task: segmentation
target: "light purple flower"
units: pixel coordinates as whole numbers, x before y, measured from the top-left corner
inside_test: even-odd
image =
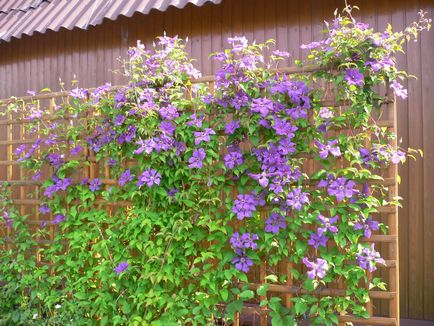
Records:
[[[229,151],[229,153],[225,155],[224,159],[224,163],[225,165],[228,169],[232,169],[242,164],[243,162],[243,156],[240,149],[238,147],[237,149],[233,149]]]
[[[272,212],[266,221],[265,231],[269,233],[277,234],[278,233],[280,229],[284,229],[286,228],[286,224],[285,219],[282,215],[275,212]]]
[[[199,149],[194,150],[188,162],[191,163],[187,166],[190,168],[196,168],[201,169],[203,166],[203,160],[204,160],[206,156],[206,152],[205,151],[203,148],[199,148]]]
[[[363,85],[364,77],[362,73],[356,68],[350,68],[345,71],[345,75],[344,79],[347,81],[348,85],[352,85],[361,86]]]
[[[114,270],[118,275],[125,271],[128,268],[129,264],[125,261],[120,263],[114,268]]]
[[[272,127],[275,131],[277,135],[279,135],[286,136],[290,138],[294,137],[294,133],[298,128],[295,126],[291,125],[291,123],[287,121],[285,121],[276,117],[274,120],[274,124]]]
[[[376,246],[373,242],[370,247],[364,248],[362,250],[362,246],[359,250],[359,252],[357,255],[357,259],[359,263],[360,267],[371,272],[375,271],[377,269],[375,264],[379,264],[386,265],[385,260],[381,257],[379,252],[375,251],[374,247]]]
[[[196,114],[192,114],[190,117],[190,121],[186,122],[186,125],[189,126],[194,126],[200,128],[202,127],[202,123],[204,119],[204,116],[199,116]]]
[[[296,188],[290,192],[287,197],[286,201],[287,205],[299,211],[303,208],[303,204],[308,204],[309,200],[307,196],[307,193],[303,192],[302,192],[301,188]]]
[[[83,149],[83,147],[79,145],[78,145],[74,147],[70,150],[70,154],[73,156],[78,155]]]
[[[149,187],[151,187],[154,185],[159,185],[161,180],[161,176],[156,170],[152,169],[146,169],[138,178],[137,186],[140,188],[145,184]]]
[[[255,250],[259,247],[255,241],[259,239],[258,235],[257,234],[249,233],[243,233],[241,236],[238,232],[234,232],[230,240],[231,246],[235,249],[250,249]]]
[[[249,270],[252,265],[253,267],[253,261],[244,254],[241,250],[237,250],[236,252],[238,256],[232,259],[232,264],[234,264],[236,269],[245,273],[247,273]]]
[[[263,172],[259,174],[255,174],[249,173],[248,175],[255,180],[257,180],[259,184],[263,187],[264,187],[268,186],[269,182],[268,177],[268,173],[264,171],[265,172]]]
[[[134,176],[129,169],[127,169],[121,174],[118,181],[119,185],[123,187],[124,186],[129,182],[133,180],[134,178]]]
[[[240,122],[236,120],[229,122],[225,127],[225,133],[229,135],[233,134],[237,128],[238,129],[240,126]]]
[[[395,151],[394,149],[391,153],[390,158],[390,160],[393,164],[397,164],[405,162],[406,158],[406,154],[403,152],[399,150]]]
[[[317,218],[317,219],[323,226],[324,227],[319,227],[317,231],[319,236],[320,235],[321,235],[328,231],[329,231],[332,233],[336,233],[339,231],[338,230],[337,226],[333,225],[334,224],[337,222],[338,218],[338,216],[336,216],[332,218],[328,218],[320,214],[319,214]]]
[[[296,151],[296,147],[295,143],[290,139],[293,139],[289,137],[285,137],[280,139],[279,140],[278,145],[278,149],[280,153],[280,154],[285,155],[291,154],[295,152]]]
[[[327,190],[329,195],[331,196],[335,196],[339,203],[340,202],[344,200],[344,198],[351,198],[354,194],[358,192],[358,191],[354,188],[356,184],[353,180],[348,180],[344,177],[340,177],[330,183]]]
[[[372,217],[367,218],[369,219],[364,220],[362,219],[355,224],[354,226],[354,230],[364,230],[364,235],[366,238],[370,238],[372,234],[372,231],[376,231],[379,230],[379,222],[372,219]]]
[[[330,239],[328,237],[323,235],[324,234],[312,233],[310,238],[308,242],[308,244],[312,246],[316,249],[318,249],[318,247],[323,246],[325,247],[327,245],[327,241]]]
[[[175,125],[172,123],[168,121],[163,121],[160,125],[160,130],[169,135],[173,135],[176,129]]]
[[[27,148],[27,145],[23,144],[19,146],[15,149],[14,153],[16,156],[20,156],[23,152],[24,153]]]
[[[331,154],[335,157],[337,157],[341,156],[341,152],[339,146],[336,144],[338,144],[338,140],[336,138],[335,140],[329,141],[328,140],[327,145],[323,144],[317,140],[315,140],[315,143],[319,151],[319,155],[322,159],[326,159],[327,158],[329,154]]]
[[[6,211],[4,211],[3,214],[3,218],[5,222],[7,228],[12,228],[13,226],[13,222],[9,215],[10,214]]]
[[[235,52],[239,52],[245,49],[248,45],[248,41],[246,37],[242,36],[236,36],[234,37],[229,37],[227,40],[227,41],[232,47],[232,51]]]
[[[116,115],[114,119],[114,124],[115,126],[119,126],[123,124],[126,118],[124,115],[122,115],[118,114],[120,115]]]
[[[88,91],[86,89],[78,88],[78,87],[74,89],[68,94],[72,97],[76,99],[86,99],[88,95]]]
[[[405,99],[408,97],[408,93],[406,89],[399,83],[395,80],[391,83],[390,87],[393,91],[395,95],[395,96],[399,97],[403,99]]]
[[[109,158],[108,161],[108,165],[111,166],[115,166],[117,164],[117,160],[113,159],[114,158]]]
[[[256,209],[257,200],[254,195],[250,194],[239,194],[235,200],[234,203],[234,207],[233,205],[232,210],[237,216],[238,220],[242,220],[245,218],[249,218],[253,216],[253,212],[257,210]]]
[[[272,55],[277,57],[288,58],[291,56],[289,52],[285,51],[276,50],[272,52]]]
[[[64,221],[65,220],[65,216],[62,214],[58,214],[56,215],[55,215],[53,220],[53,224],[56,225]]]
[[[46,214],[50,213],[51,211],[51,209],[47,206],[49,205],[44,204],[39,207],[39,211],[40,213],[45,215]]]
[[[95,179],[89,181],[89,189],[93,192],[98,191],[100,188],[102,184],[102,183],[99,178],[95,178]]]
[[[210,140],[210,135],[214,135],[216,134],[214,130],[210,128],[206,128],[204,131],[198,132],[194,132],[195,140],[195,145],[199,145],[202,141],[207,142],[211,141]]]
[[[263,118],[265,118],[269,113],[273,111],[273,101],[270,100],[266,98],[258,98],[253,100],[251,108],[251,111],[256,113],[260,113]]]
[[[31,177],[33,181],[38,181],[41,177],[42,176],[42,172],[40,170],[38,171]]]
[[[308,278],[310,279],[314,279],[317,277],[321,279],[324,278],[325,275],[329,268],[329,266],[326,260],[319,258],[316,259],[316,262],[311,261],[310,262],[306,256],[304,259],[303,257],[303,261],[304,265],[310,269],[307,273]]]
[[[326,107],[322,107],[319,112],[319,117],[323,118],[324,119],[330,119],[334,117],[333,111]]]
[[[172,120],[178,118],[179,116],[179,114],[177,110],[174,106],[170,105],[168,105],[168,106],[160,108],[159,112],[161,117],[164,119],[168,120]]]

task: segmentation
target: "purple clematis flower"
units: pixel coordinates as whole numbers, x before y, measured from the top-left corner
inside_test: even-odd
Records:
[[[256,210],[257,200],[254,195],[248,194],[239,194],[235,200],[234,203],[234,207],[233,205],[232,210],[237,216],[238,220],[242,220],[245,218],[249,218],[253,216],[253,212]]]
[[[177,110],[174,106],[170,105],[169,106],[160,108],[160,112],[159,110],[160,116],[164,119],[169,120],[173,120],[179,117],[179,114]]]
[[[138,178],[137,186],[140,188],[145,184],[149,187],[151,187],[154,185],[159,185],[161,180],[161,176],[156,170],[152,169],[146,169]]]
[[[358,192],[358,191],[354,188],[356,184],[353,180],[348,180],[344,177],[340,177],[335,180],[336,181],[331,182],[329,186],[328,187],[328,194],[332,196],[332,195],[336,196],[336,199],[340,202],[344,200],[344,198],[351,198],[354,194]]]
[[[125,261],[120,263],[114,268],[114,270],[118,275],[123,272],[128,268],[129,264]]]
[[[294,126],[289,122],[283,120],[276,117],[274,120],[274,124],[272,127],[275,131],[277,135],[279,135],[286,136],[290,138],[294,137],[294,133],[298,128]]]
[[[199,148],[199,149],[194,150],[191,157],[188,162],[191,163],[187,166],[190,168],[196,168],[201,169],[203,166],[203,160],[205,159],[206,155],[206,153],[204,149],[203,148]]]
[[[211,141],[210,140],[210,135],[214,135],[216,134],[214,130],[210,128],[206,128],[204,131],[200,132],[194,132],[195,140],[195,145],[199,145],[202,141],[207,142]]]
[[[280,154],[285,155],[291,154],[295,152],[296,151],[296,147],[295,143],[290,139],[293,139],[289,137],[285,137],[280,139],[279,140],[278,145],[278,149],[280,153]]]
[[[265,231],[269,233],[277,234],[278,233],[280,229],[284,229],[286,228],[286,224],[285,219],[282,215],[275,212],[272,212],[266,221]]]
[[[327,241],[330,239],[322,234],[316,233],[312,233],[310,238],[308,242],[308,244],[312,246],[316,249],[318,249],[318,247],[323,246],[325,247],[327,245]]]
[[[347,81],[348,85],[352,85],[361,86],[363,85],[364,77],[363,75],[358,69],[354,68],[350,68],[345,71],[345,75],[344,79]]]
[[[258,181],[259,184],[263,187],[264,187],[268,186],[269,182],[268,178],[268,174],[267,172],[263,172],[259,174],[255,174],[249,173],[248,175],[252,178]]]
[[[9,215],[10,214],[6,211],[4,211],[3,214],[3,218],[5,222],[7,228],[9,228],[9,229],[13,227],[13,222]]]
[[[117,160],[113,159],[114,158],[109,158],[108,162],[107,162],[110,167],[115,166],[117,164]]]
[[[303,208],[303,204],[308,204],[309,200],[307,196],[307,193],[303,192],[302,192],[301,188],[296,188],[290,192],[287,197],[286,201],[287,205],[299,211]]]
[[[65,220],[65,216],[62,214],[58,214],[56,215],[55,215],[52,223],[55,225],[56,225],[64,221]]]
[[[74,147],[70,150],[70,155],[74,156],[79,154],[81,151],[82,153],[83,147],[79,145],[78,145]]]
[[[102,184],[102,183],[99,178],[95,178],[95,179],[89,181],[89,189],[93,192],[98,191],[100,188]]]
[[[237,166],[242,164],[243,162],[243,156],[240,149],[238,148],[231,148],[228,154],[225,155],[224,160],[225,165],[228,169],[232,169]]]
[[[310,262],[307,257],[303,258],[303,261],[304,265],[310,269],[307,273],[309,279],[314,279],[317,277],[321,279],[324,278],[325,275],[329,268],[329,266],[326,260],[319,258],[316,259],[316,262],[311,261]]]
[[[236,120],[229,122],[225,127],[225,133],[229,135],[233,134],[237,128],[238,129],[240,126],[240,122]]]
[[[390,87],[393,91],[395,95],[395,96],[399,97],[403,99],[405,99],[408,97],[408,93],[406,89],[404,89],[402,85],[395,80],[391,83]]]
[[[375,243],[372,243],[370,248],[366,248],[360,249],[358,254],[357,255],[357,259],[359,263],[360,267],[371,272],[375,271],[377,269],[375,264],[379,264],[386,265],[385,260],[381,257],[379,252],[375,251],[374,246],[375,248]]]
[[[203,127],[202,126],[202,123],[204,119],[204,116],[199,116],[196,114],[192,114],[190,117],[190,121],[186,122],[186,125],[189,126],[195,126],[199,128]]]
[[[337,226],[333,225],[334,224],[337,222],[338,218],[338,216],[331,218],[324,217],[323,215],[319,214],[317,218],[317,219],[323,226],[324,227],[319,227],[317,231],[318,231],[318,235],[322,235],[326,232],[329,231],[332,233],[336,233],[339,231],[338,230]]]
[[[123,124],[126,118],[124,115],[116,115],[114,119],[114,124],[115,126],[119,126]]]
[[[167,121],[163,121],[160,125],[160,130],[165,133],[169,135],[173,135],[176,129],[175,125],[171,122]]]
[[[259,247],[255,241],[259,239],[258,235],[257,234],[249,233],[245,233],[241,235],[237,232],[234,232],[230,240],[231,246],[235,249],[247,249],[252,248],[250,249],[255,250]]]
[[[337,157],[341,156],[341,152],[339,146],[337,146],[338,142],[337,138],[336,140],[329,141],[328,140],[327,145],[323,144],[317,140],[315,140],[315,143],[319,151],[319,155],[322,159],[326,159],[327,158],[329,154],[331,154],[335,157]]]
[[[379,230],[379,222],[369,217],[368,219],[364,220],[362,219],[355,224],[354,226],[354,230],[364,230],[364,235],[366,238],[370,238],[372,234],[372,231],[376,231]]]
[[[51,209],[47,206],[49,205],[44,204],[39,207],[39,212],[44,215],[50,213],[51,211]]]
[[[232,260],[231,262],[236,266],[234,267],[240,271],[247,273],[249,270],[252,265],[253,267],[253,261],[244,254],[241,250],[237,250],[236,252],[238,256],[233,259]]]
[[[403,152],[399,150],[395,151],[392,151],[391,155],[390,156],[390,160],[393,164],[397,164],[405,162],[406,158],[406,154]]]
[[[256,113],[260,113],[260,114],[263,118],[267,117],[268,114],[273,111],[273,101],[270,100],[266,98],[258,98],[253,100],[251,108],[251,111]]]
[[[119,185],[123,187],[124,186],[129,182],[133,180],[134,178],[134,176],[129,169],[127,169],[121,174],[118,181]]]
[[[75,99],[86,99],[88,95],[88,91],[86,89],[78,88],[78,87],[74,89],[68,94]]]

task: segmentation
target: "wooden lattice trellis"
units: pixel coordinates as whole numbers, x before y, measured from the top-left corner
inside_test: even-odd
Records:
[[[348,315],[339,317],[340,323],[351,322],[368,325],[399,325],[398,246],[398,232],[397,207],[382,207],[379,211],[377,219],[389,226],[389,235],[373,234],[366,242],[375,242],[386,261],[386,266],[380,268],[374,274],[380,275],[388,285],[388,291],[369,291],[370,301],[367,305],[368,312],[376,317],[360,320]],[[39,184],[30,180],[26,173],[13,158],[13,153],[16,147],[22,144],[32,144],[35,140],[34,136],[30,138],[24,131],[26,121],[18,114],[9,114],[0,119],[0,182],[7,181],[11,188],[14,204],[18,207],[21,214],[28,214],[32,217],[26,221],[34,231],[38,230],[41,220],[37,208],[40,202],[38,198],[28,198],[28,194],[34,191]],[[293,267],[290,262],[282,262],[277,266],[278,272],[288,274],[288,280],[286,285],[269,284],[268,296],[272,293],[283,298],[288,307],[292,305],[291,298],[295,295],[303,293],[300,288],[293,284],[289,268]],[[234,324],[237,326],[247,322],[263,326],[268,324],[269,320],[266,306],[259,307],[256,300],[252,305],[245,306],[243,312],[237,315]],[[56,104],[60,101],[67,101],[68,96],[67,92],[41,94],[33,97],[24,97],[20,99],[24,102],[35,101],[40,108],[47,108],[53,113]],[[384,104],[384,110],[380,119],[376,119],[378,125],[397,132],[396,114],[394,101],[389,101]],[[94,163],[87,168],[83,169],[84,175],[90,178],[99,177],[106,186],[117,183],[110,175],[108,167],[102,167]],[[390,198],[397,196],[397,169],[394,165],[380,172],[384,178],[383,184],[388,187]],[[249,273],[250,287],[253,291],[266,282],[265,277],[269,268],[266,262]],[[317,290],[318,296],[345,296],[344,284],[337,284],[332,288]],[[54,225],[48,222],[49,238],[37,239],[40,246],[49,245],[54,239]],[[318,68],[313,67],[304,69],[294,68],[281,69],[280,71],[289,74],[310,73]],[[313,159],[308,158],[304,167],[304,172],[311,174],[317,167]],[[343,110],[346,103],[337,103],[332,100],[324,100],[322,105]],[[211,76],[198,79],[195,83],[208,83],[211,91],[214,87],[214,78]],[[0,231],[0,236],[7,238],[10,234],[10,230],[3,227]],[[3,100],[0,106],[0,110],[4,111],[7,105],[15,100]],[[91,162],[95,162],[95,158],[90,152],[85,159]],[[65,117],[66,123],[73,123],[74,117]],[[107,203],[108,207],[112,205],[128,205],[128,203]],[[266,218],[266,210],[260,215]],[[43,264],[49,262],[43,262],[38,258],[39,263]],[[259,302],[266,297],[259,297]],[[341,131],[337,130],[332,132],[336,133]]]

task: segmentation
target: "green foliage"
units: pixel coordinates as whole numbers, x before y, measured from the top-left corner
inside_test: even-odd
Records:
[[[309,62],[321,66],[311,77],[301,74],[289,77],[276,73],[274,69],[286,54],[276,51],[266,60],[262,53],[274,43],[248,45],[245,38],[228,39],[232,47],[213,56],[222,64],[213,89],[207,83],[192,83],[200,74],[193,68],[180,39],[161,37],[153,52],[146,50],[140,42],[129,50],[129,58],[124,64],[128,85],[117,90],[103,85],[91,93],[77,87],[53,113],[41,111],[33,104],[18,102],[9,107],[9,112],[24,108],[29,133],[38,132],[38,143],[30,147],[18,148],[16,154],[24,168],[43,179],[41,189],[34,194],[42,200],[39,227],[26,224],[28,216],[15,209],[8,184],[4,186],[1,211],[9,234],[0,240],[0,325],[211,325],[219,321],[231,321],[246,303],[263,296],[260,306],[267,306],[273,325],[291,325],[302,319],[310,319],[313,325],[337,324],[339,314],[351,313],[357,316],[368,317],[364,304],[369,300],[368,288],[386,289],[386,285],[377,277],[368,283],[367,272],[383,262],[374,249],[360,244],[368,221],[381,207],[400,204],[398,198],[388,198],[388,188],[379,183],[381,168],[406,160],[404,152],[389,145],[395,135],[372,121],[373,110],[381,113],[381,103],[386,99],[376,91],[379,85],[391,86],[398,96],[406,94],[396,80],[407,75],[395,67],[394,53],[401,51],[403,41],[430,25],[425,18],[401,33],[378,33],[354,21],[348,9],[346,17],[337,17],[328,31],[325,41],[309,45]],[[288,305],[271,291],[271,284],[285,285],[288,275],[277,267],[286,262],[295,284],[300,290]],[[266,284],[252,291],[250,269],[266,262]],[[339,281],[345,281],[346,293],[343,297],[318,296],[319,291]],[[346,111],[322,104],[325,98],[349,104]],[[329,246],[311,244],[314,234],[327,237]],[[272,215],[282,217],[281,227],[270,227]],[[249,237],[250,243],[239,245],[236,235]],[[341,181],[345,182],[346,192],[333,187]],[[339,220],[328,223],[318,218],[322,215]],[[318,168],[311,172],[305,169],[313,160]],[[298,263],[307,266],[307,274],[294,266]],[[387,232],[387,226],[379,225],[372,230]],[[242,204],[243,200],[253,200],[247,210]],[[53,233],[55,242],[46,244]],[[271,162],[278,156],[285,162]]]

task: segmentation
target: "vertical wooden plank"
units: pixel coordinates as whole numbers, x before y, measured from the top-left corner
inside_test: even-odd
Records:
[[[420,39],[422,72],[419,80],[422,87],[422,114],[423,118],[422,123],[423,139],[422,139],[424,155],[423,164],[423,175],[425,181],[423,185],[423,201],[424,205],[423,210],[424,217],[423,222],[423,254],[424,268],[423,266],[424,280],[423,293],[424,310],[422,318],[428,320],[434,320],[434,187],[433,183],[434,177],[434,171],[433,167],[434,157],[434,145],[433,147],[434,131],[433,125],[434,119],[434,112],[433,108],[434,98],[434,93],[431,88],[434,83],[432,72],[434,71],[433,49],[434,47],[434,34],[432,30],[428,32],[423,32]],[[434,13],[434,2],[424,0],[421,4],[421,8],[428,12],[428,17],[432,18]]]
[[[254,13],[254,26],[253,24],[254,32],[254,39],[257,43],[261,43],[265,41],[265,21],[264,12],[266,7],[265,2],[266,1],[255,0],[254,3],[253,7]]]
[[[298,7],[300,3],[300,0],[296,0],[294,3],[288,6],[287,21],[289,31],[288,32],[288,50],[292,55],[292,59],[300,59],[301,57],[300,41],[301,15],[294,8]]]
[[[275,37],[276,41],[276,49],[283,51],[289,51],[288,36],[287,14],[288,10],[289,2],[285,1],[275,1],[276,23],[276,33]],[[285,59],[279,63],[279,67],[289,66],[291,59]]]
[[[212,30],[211,21],[211,8],[212,4],[206,4],[201,9],[202,13],[201,28],[201,57],[196,59],[201,61],[200,69],[203,75],[210,75],[212,72],[212,62],[209,57],[212,50],[212,37],[211,28]]]
[[[192,26],[191,34],[192,32],[191,39],[191,52],[192,50],[191,57],[196,60],[197,60],[198,64],[198,68],[202,66],[201,53],[202,55],[201,42],[201,14],[202,14],[198,7],[192,7]]]
[[[400,303],[400,311],[403,316],[408,316],[409,296],[409,253],[410,241],[409,243],[410,213],[408,200],[409,176],[409,164],[403,164],[398,167],[398,174],[401,178],[401,182],[398,186],[398,194],[403,198],[402,205],[398,210],[399,222],[399,270],[400,274],[399,281]],[[409,130],[409,115],[408,100],[397,99],[395,110],[397,118],[397,146],[404,148],[408,148]],[[399,31],[405,29],[405,15],[406,7],[401,10],[393,11],[391,23],[395,30]],[[397,59],[397,64],[400,69],[407,70],[407,59],[405,55],[398,54]],[[407,82],[403,81],[404,87],[407,87]]]
[[[409,225],[409,240],[410,244],[409,253],[409,298],[409,317],[414,318],[420,318],[423,314],[423,295],[424,291],[423,276],[423,266],[424,262],[423,255],[424,251],[422,234],[424,234],[423,225],[423,213],[424,209],[423,194],[424,177],[423,172],[423,164],[422,160],[409,160],[408,164],[409,168],[409,199],[408,206],[411,213],[411,222]],[[409,147],[414,148],[422,148],[423,144],[422,125],[423,125],[422,106],[422,94],[420,81],[415,79],[408,80],[409,130]],[[417,76],[421,76],[420,55],[420,42],[409,42],[407,49],[407,57],[408,73]],[[408,1],[410,5],[406,14],[406,26],[417,19],[416,11],[418,7],[417,1]]]
[[[216,52],[221,51],[223,47],[222,30],[222,15],[221,6],[211,6],[211,24],[212,28],[211,32],[212,38],[211,42],[212,52]],[[219,63],[212,59],[209,60],[212,61],[212,75],[222,66]]]

